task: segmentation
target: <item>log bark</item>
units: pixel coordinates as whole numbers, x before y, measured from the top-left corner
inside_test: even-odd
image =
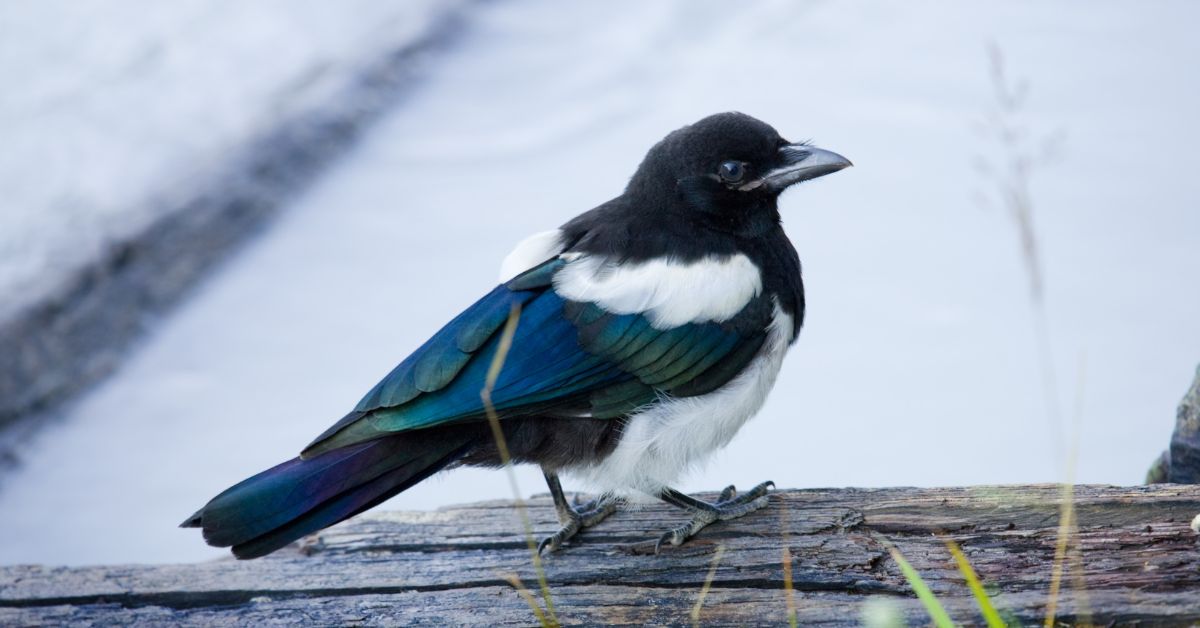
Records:
[[[858,625],[867,601],[884,598],[911,624],[928,624],[928,618],[885,546],[892,542],[923,576],[957,622],[971,626],[983,620],[943,541],[959,543],[1001,611],[1026,624],[1040,623],[1046,611],[1063,493],[1056,485],[951,488],[827,489],[779,491],[767,508],[738,520],[715,524],[684,545],[653,555],[653,537],[684,519],[682,513],[660,505],[622,511],[545,559],[545,571],[559,620],[566,625],[633,624],[686,625],[712,568],[712,585],[701,603],[700,622],[705,625],[786,625],[785,548],[791,565],[794,608],[800,625]],[[536,625],[534,614],[505,577],[514,573],[538,597],[537,582],[515,508],[505,500],[427,512],[377,512],[358,517],[261,560],[241,562],[230,559],[190,565],[136,565],[66,568],[39,566],[0,566],[0,625],[59,624],[206,625]],[[1073,494],[1079,532],[1071,537],[1077,560],[1069,560],[1057,609],[1060,622],[1112,625],[1191,625],[1200,620],[1200,546],[1192,522],[1200,511],[1200,486],[1162,484],[1136,487],[1078,486]],[[557,526],[548,497],[531,499],[528,510],[537,535],[549,534]]]

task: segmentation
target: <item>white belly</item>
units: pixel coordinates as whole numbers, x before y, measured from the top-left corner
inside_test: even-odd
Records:
[[[613,453],[599,463],[566,470],[567,474],[596,490],[636,499],[639,494],[656,495],[663,488],[673,484],[690,469],[706,460],[712,453],[726,445],[745,422],[758,412],[774,384],[793,333],[792,317],[784,313],[776,303],[774,318],[761,351],[742,372],[722,388],[704,395],[682,398],[665,397],[630,418]]]

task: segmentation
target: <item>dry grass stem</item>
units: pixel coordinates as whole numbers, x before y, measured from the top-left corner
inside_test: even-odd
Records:
[[[717,546],[710,568],[703,585],[699,593],[697,600],[690,613],[692,625],[696,627],[700,626],[700,615],[704,601],[711,587],[717,569],[725,551],[725,546],[722,544]]]
[[[798,622],[795,603],[792,557],[788,543],[788,511],[786,507],[781,510],[780,520],[781,524],[782,548],[782,560],[787,618],[790,628],[797,628]]]
[[[543,626],[559,626],[548,584],[530,519],[511,462],[511,458],[497,412],[492,401],[492,392],[512,344],[512,340],[521,315],[520,304],[514,303],[502,332],[497,351],[489,367],[484,387],[480,394],[502,464],[506,470],[513,495],[517,512],[523,526],[527,543],[546,609],[545,615],[537,613]]]
[[[1055,450],[1063,460],[1065,452],[1065,437],[1047,312],[1045,306],[1045,278],[1040,244],[1035,221],[1031,180],[1036,168],[1054,159],[1063,136],[1059,131],[1036,137],[1024,122],[1024,109],[1030,91],[1028,81],[1011,79],[1006,71],[1002,50],[994,43],[989,46],[989,75],[993,90],[995,106],[984,118],[978,129],[1000,154],[999,159],[980,155],[975,160],[977,169],[991,185],[992,192],[979,195],[984,204],[999,208],[1010,216],[1017,232],[1034,312],[1035,338],[1038,350],[1044,399]]]
[[[513,573],[499,574],[505,580],[514,588],[530,608],[541,626],[554,626],[558,624],[549,620],[540,608],[532,594],[525,586],[517,574]]]

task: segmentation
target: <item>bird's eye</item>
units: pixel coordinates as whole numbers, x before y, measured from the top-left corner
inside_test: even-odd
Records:
[[[719,166],[718,170],[718,174],[722,180],[728,183],[736,183],[741,181],[745,175],[745,168],[743,163],[738,161],[726,161]]]

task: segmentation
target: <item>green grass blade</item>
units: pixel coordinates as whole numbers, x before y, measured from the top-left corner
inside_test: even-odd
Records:
[[[899,566],[903,574],[930,616],[937,628],[954,628],[954,624],[942,605],[917,572],[894,545],[889,542],[886,546],[893,559]]]
[[[945,544],[953,557],[960,572],[966,581],[972,593],[989,628],[1006,628],[1006,624],[1003,620],[984,589],[975,571],[960,548],[954,541],[946,540]]]

